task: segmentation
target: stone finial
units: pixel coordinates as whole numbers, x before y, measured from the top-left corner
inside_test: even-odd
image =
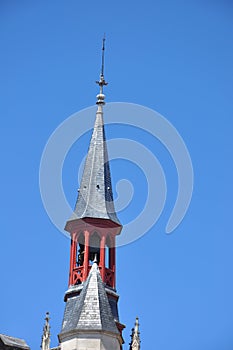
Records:
[[[138,317],[136,317],[135,326],[132,330],[131,339],[130,346],[129,350],[140,350],[140,342],[141,344],[140,338],[139,325],[139,321]]]
[[[44,350],[50,350],[50,326],[49,322],[50,318],[49,316],[49,312],[46,313],[45,321],[43,329],[43,332],[41,344],[41,349]]]

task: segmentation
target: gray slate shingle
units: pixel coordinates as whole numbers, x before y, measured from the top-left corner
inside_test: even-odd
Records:
[[[85,282],[82,290],[79,296],[75,296],[68,299],[66,304],[66,308],[64,316],[62,329],[61,334],[75,330],[94,330],[101,331],[99,330],[108,331],[117,334],[119,334],[111,309],[105,289],[105,287],[99,272],[98,265],[94,263],[90,272],[88,278]]]
[[[94,218],[109,219],[118,224],[120,224],[119,220],[116,215],[114,206],[112,188],[110,171],[104,126],[103,117],[102,113],[97,111],[95,123],[83,172],[81,184],[74,212],[69,221],[76,219],[87,218]]]

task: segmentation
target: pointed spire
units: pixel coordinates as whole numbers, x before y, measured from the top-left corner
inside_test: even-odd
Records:
[[[97,108],[95,124],[84,168],[80,187],[78,191],[79,193],[74,212],[74,213],[68,222],[76,219],[90,218],[107,219],[120,226],[121,225],[116,215],[113,200],[111,178],[105,134],[103,116],[103,107],[105,103],[104,101],[105,97],[103,93],[103,86],[107,84],[104,78],[104,61],[105,41],[105,37],[103,38],[102,55],[102,65],[100,79],[97,83],[100,87],[100,92],[97,96],[97,102],[98,108]]]
[[[46,313],[44,328],[43,326],[43,332],[41,345],[41,349],[44,350],[49,350],[50,348],[50,327],[49,322],[50,318],[49,316],[49,312]]]
[[[136,319],[135,326],[132,330],[131,339],[130,345],[129,343],[130,347],[129,350],[140,350],[140,343],[141,343],[140,339],[139,324],[139,320],[137,316]]]

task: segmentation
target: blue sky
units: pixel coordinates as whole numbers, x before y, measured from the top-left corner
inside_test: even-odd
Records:
[[[51,311],[52,345],[56,346],[64,309],[63,295],[67,287],[69,258],[69,240],[54,227],[44,210],[39,191],[39,168],[42,151],[51,133],[63,120],[81,109],[94,105],[97,88],[94,83],[99,74],[101,38],[106,31],[106,78],[109,84],[106,90],[106,100],[141,104],[159,112],[173,124],[182,136],[189,150],[193,164],[195,177],[193,197],[188,213],[179,227],[170,235],[165,235],[165,226],[173,207],[177,190],[177,178],[174,164],[161,144],[146,134],[138,134],[133,128],[107,127],[107,135],[109,139],[119,135],[140,141],[156,155],[163,167],[168,185],[168,194],[165,208],[156,226],[140,239],[117,250],[117,289],[120,295],[120,319],[127,327],[124,333],[127,349],[131,330],[135,317],[139,315],[143,350],[155,349],[164,350],[229,350],[233,348],[232,215],[232,149],[233,21],[233,6],[231,1],[204,0],[174,1],[160,0],[103,2],[51,1],[2,0],[0,4],[0,29],[1,51],[0,61],[1,165],[1,243],[0,266],[1,273],[0,332],[26,339],[33,350],[39,347],[45,312]],[[75,204],[77,185],[77,171],[79,163],[87,150],[90,134],[86,134],[71,150],[66,159],[63,170],[64,188],[71,205]],[[126,173],[130,175],[135,191],[135,197],[131,206],[119,215],[123,223],[143,206],[144,197],[139,190],[144,185],[140,171],[132,164],[111,162],[113,185]]]

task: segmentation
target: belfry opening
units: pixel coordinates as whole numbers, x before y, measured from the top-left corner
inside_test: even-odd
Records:
[[[87,230],[78,232],[73,234],[71,238],[70,261],[69,282],[69,286],[78,285],[83,283],[87,278],[94,261],[97,262],[100,272],[103,281],[108,287],[115,288],[115,268],[116,264],[115,259],[116,255],[115,250],[115,237],[114,233],[110,232],[101,232],[100,230],[96,230],[93,227],[92,230]]]

